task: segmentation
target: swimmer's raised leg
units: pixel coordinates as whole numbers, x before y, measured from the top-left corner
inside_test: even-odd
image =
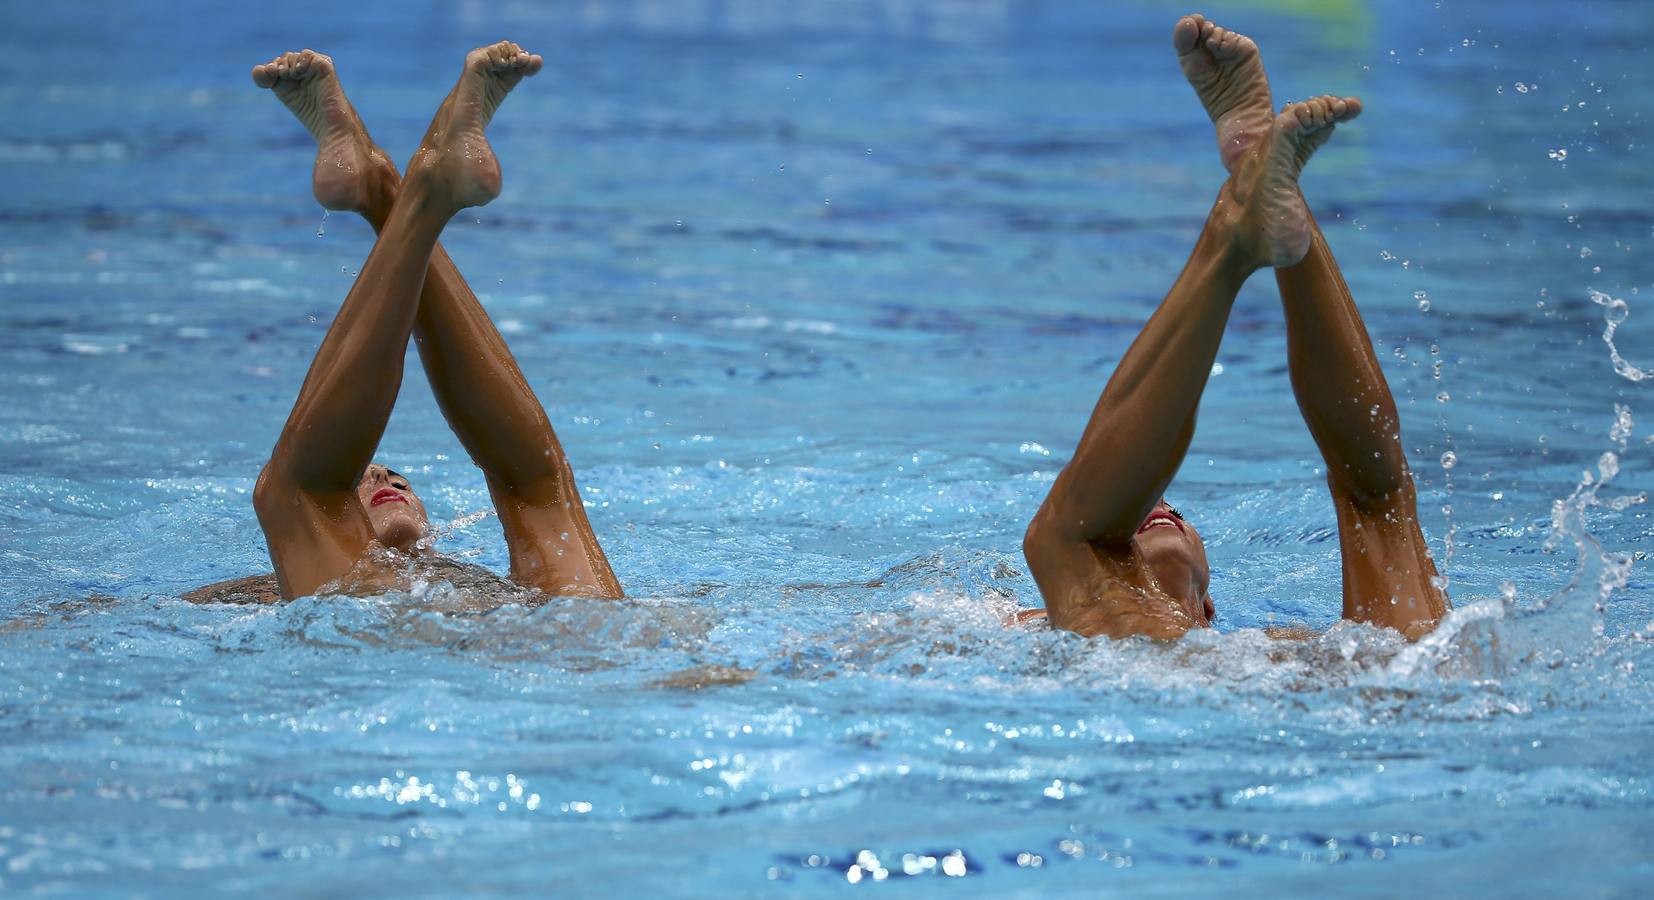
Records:
[[[1344,585],[1343,618],[1396,628],[1413,638],[1432,629],[1447,608],[1416,517],[1416,494],[1400,442],[1398,412],[1354,302],[1321,232],[1306,209],[1301,218],[1308,231],[1292,239],[1307,246],[1301,262],[1275,270],[1286,315],[1290,374],[1300,409],[1324,457],[1339,522]],[[1270,91],[1258,49],[1254,41],[1195,16],[1184,16],[1173,32],[1181,66],[1217,129],[1222,162],[1231,172],[1271,111]],[[1331,118],[1336,122],[1353,120],[1362,111],[1358,99],[1323,96],[1298,106],[1305,124]],[[1311,152],[1332,134],[1332,126],[1322,126],[1300,152]]]
[[[1174,28],[1173,42],[1183,71],[1215,125],[1223,165],[1230,172],[1251,146],[1268,134],[1274,115],[1270,89],[1256,43],[1249,37],[1221,27],[1196,14],[1183,17]]]
[[[307,595],[351,570],[375,536],[355,488],[380,439],[399,390],[403,359],[432,251],[443,226],[460,209],[489,202],[499,191],[500,171],[482,131],[507,91],[523,76],[526,63],[485,48],[468,54],[460,79],[434,117],[373,248],[318,350],[290,415],[254,490],[254,500],[284,597]],[[321,125],[325,137],[339,120],[338,98],[328,94],[314,55],[303,59],[288,67],[282,59],[254,71],[255,81],[282,92]]]
[[[1289,371],[1299,408],[1324,458],[1339,527],[1343,574],[1343,618],[1394,628],[1415,639],[1433,629],[1449,608],[1417,517],[1415,490],[1400,437],[1399,414],[1357,308],[1321,231],[1315,226],[1309,251],[1298,265],[1275,269],[1286,318]]]
[[[586,516],[571,467],[543,408],[516,363],[506,343],[440,243],[433,251],[414,324],[414,334],[432,389],[452,429],[485,475],[510,548],[513,580],[556,594],[578,593],[617,597],[623,592]],[[330,103],[333,115],[312,131],[319,148],[313,188],[324,208],[358,212],[380,231],[402,188],[402,180],[387,155],[375,145],[345,96],[329,63],[315,90]],[[312,105],[287,104],[302,119]],[[533,55],[525,71],[530,75],[543,64]],[[335,159],[364,162],[361,166],[332,164]],[[516,49],[516,45],[499,45],[502,53]]]
[[[367,176],[392,164],[372,140],[342,91],[331,58],[309,49],[286,53],[251,70],[255,84],[271,90],[317,140],[318,152],[313,170],[313,192],[325,209],[361,212],[380,199],[369,194],[377,185],[377,180]]]
[[[1245,280],[1260,267],[1300,262],[1311,226],[1296,187],[1303,166],[1342,114],[1329,105],[1294,104],[1272,119],[1265,133],[1249,144],[1223,188],[1183,272],[1122,359],[1105,388],[1068,466],[1061,472],[1024,538],[1024,550],[1053,625],[1086,634],[1176,636],[1203,621],[1198,577],[1178,586],[1148,570],[1136,536],[1179,468],[1193,436],[1196,414],[1234,299]]]

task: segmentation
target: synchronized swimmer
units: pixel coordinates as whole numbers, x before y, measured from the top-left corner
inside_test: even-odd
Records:
[[[1324,459],[1338,523],[1343,569],[1343,617],[1420,636],[1431,630],[1448,609],[1416,515],[1416,495],[1400,440],[1398,412],[1349,291],[1299,190],[1298,175],[1315,150],[1362,109],[1354,97],[1321,96],[1275,110],[1257,45],[1194,14],[1180,19],[1173,34],[1181,66],[1216,127],[1222,164],[1229,173],[1185,267],[1113,373],[1070,460],[1026,530],[1022,547],[1047,608],[1020,614],[1086,635],[1176,637],[1215,619],[1205,547],[1195,527],[1163,498],[1192,440],[1196,412],[1238,289],[1258,269],[1273,267],[1285,311],[1289,369],[1297,403]],[[423,544],[431,525],[407,478],[372,461],[399,391],[406,344],[412,337],[447,423],[484,473],[510,552],[510,582],[546,594],[619,598],[623,592],[587,520],[571,468],[547,417],[498,331],[437,240],[452,215],[497,197],[502,176],[483,131],[509,90],[543,66],[540,57],[505,41],[473,51],[402,176],[372,139],[342,91],[330,58],[307,49],[253,68],[254,83],[272,90],[318,141],[312,188],[325,209],[357,211],[379,235],[312,363],[296,402],[253,492],[275,573],[201,588],[185,597],[197,601],[289,599],[322,591],[373,594],[401,585],[409,556],[441,564]]]

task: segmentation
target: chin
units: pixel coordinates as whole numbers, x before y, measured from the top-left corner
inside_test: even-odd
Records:
[[[1164,534],[1156,535],[1151,531],[1148,535],[1139,535],[1138,546],[1145,558],[1151,561],[1175,561],[1182,564],[1193,565],[1198,558],[1193,539],[1186,535],[1166,529]]]
[[[382,545],[402,550],[409,549],[424,536],[425,530],[423,523],[407,518],[399,517],[390,521],[376,524],[375,531],[376,540]]]

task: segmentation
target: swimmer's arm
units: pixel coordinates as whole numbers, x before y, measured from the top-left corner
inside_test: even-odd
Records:
[[[274,574],[264,574],[233,579],[208,585],[183,594],[180,599],[192,603],[230,603],[239,604],[258,603],[262,604],[278,602],[282,597]]]
[[[1220,196],[1187,264],[1166,297],[1121,360],[1099,400],[1068,466],[1059,474],[1036,519],[1039,531],[1053,540],[1098,542],[1119,547],[1129,542],[1177,472],[1193,436],[1196,414],[1236,293],[1257,265],[1240,247],[1225,198]]]
[[[1413,638],[1428,632],[1446,612],[1447,600],[1435,582],[1437,574],[1418,521],[1415,490],[1399,435],[1399,414],[1359,313],[1322,233],[1316,226],[1308,255],[1299,265],[1275,270],[1286,315],[1290,375],[1298,405],[1323,457],[1338,521],[1343,569],[1343,618],[1398,629]]]

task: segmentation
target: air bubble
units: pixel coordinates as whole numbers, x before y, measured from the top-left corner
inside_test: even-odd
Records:
[[[1443,469],[1452,469],[1457,465],[1458,459],[1455,452],[1450,450],[1443,453],[1440,458],[1440,463]]]

